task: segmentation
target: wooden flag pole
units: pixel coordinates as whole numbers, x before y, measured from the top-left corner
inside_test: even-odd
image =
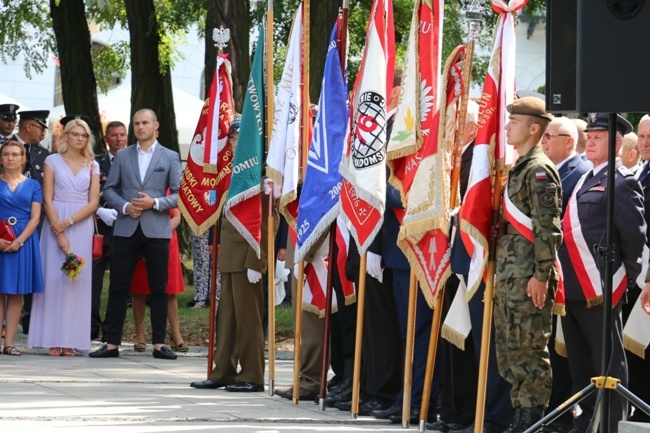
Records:
[[[310,124],[311,120],[310,115],[309,78],[310,69],[309,66],[310,52],[309,48],[310,40],[310,0],[303,0],[303,47],[302,45],[303,53],[301,69],[302,101],[301,124],[301,176],[304,182],[304,175],[306,170],[310,136]],[[300,385],[300,371],[301,349],[302,333],[302,326],[304,287],[304,260],[300,260],[303,272],[298,283],[298,298],[299,302],[296,302],[295,315],[294,350],[294,378],[292,400],[297,405],[299,401]]]
[[[268,289],[268,331],[269,363],[269,395],[274,396],[275,374],[275,345],[276,341],[275,334],[276,331],[275,312],[275,227],[273,211],[273,197],[274,183],[270,182],[271,191],[268,196],[268,211],[267,230],[268,244],[267,255],[269,263],[267,271],[268,281],[267,287]]]
[[[412,377],[415,337],[415,327],[417,304],[417,289],[418,281],[415,273],[411,270],[410,274],[409,291],[407,319],[406,348],[404,371],[403,401],[402,410],[402,427],[407,430],[410,426],[410,414],[412,383]]]
[[[299,262],[298,274],[297,278],[298,284],[296,292],[295,309],[296,313],[295,318],[294,353],[293,386],[293,391],[292,400],[294,405],[298,405],[299,401],[300,368],[301,362],[302,332],[302,315],[304,287],[304,273],[305,263],[303,258]]]
[[[367,258],[367,251],[360,256],[359,282],[357,304],[357,322],[356,327],[355,350],[353,375],[351,415],[353,419],[357,419],[359,410],[360,382],[362,346],[363,327],[364,323],[366,280]]]
[[[271,191],[269,195],[269,211],[267,223],[268,225],[267,235],[268,249],[267,261],[268,287],[268,329],[269,353],[269,395],[273,396],[274,392],[275,372],[275,295],[274,289],[275,269],[275,249],[274,242],[275,238],[274,229],[275,227],[273,215],[273,186],[271,182]],[[266,131],[266,141],[267,151],[270,146],[275,108],[274,103],[273,36],[273,25],[274,21],[273,10],[273,0],[268,0],[266,20]]]
[[[218,307],[217,298],[217,289],[216,285],[217,279],[219,251],[219,246],[218,242],[219,236],[219,226],[218,222],[213,227],[213,243],[211,253],[211,271],[210,275],[209,306],[210,307],[209,320],[208,354],[207,373],[207,379],[210,379],[211,374],[214,367],[214,353],[216,341],[216,315]],[[218,50],[218,55],[223,55],[223,49],[227,46],[230,38],[230,34],[229,30],[222,27],[213,31],[213,40]],[[218,80],[218,71],[215,71],[214,78]],[[218,110],[220,107],[214,107]]]

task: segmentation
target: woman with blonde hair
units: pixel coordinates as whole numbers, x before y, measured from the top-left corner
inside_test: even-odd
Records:
[[[42,229],[41,252],[45,285],[45,292],[34,295],[28,343],[28,347],[50,347],[49,356],[75,356],[76,352],[86,355],[90,350],[91,268],[92,252],[93,216],[99,204],[99,168],[94,159],[93,147],[95,140],[83,116],[68,116],[62,119],[65,135],[57,154],[49,155],[45,161],[43,189],[43,201],[50,230]],[[68,253],[73,253],[86,261],[79,275],[73,278],[69,277],[61,269]]]
[[[22,295],[43,291],[43,283],[40,252],[37,229],[41,214],[42,192],[40,185],[37,181],[21,174],[26,161],[26,154],[24,146],[18,142],[10,140],[0,146],[0,222],[9,225],[10,230],[0,228],[5,235],[0,235],[0,324],[6,319],[6,329],[2,354],[20,356],[21,352],[13,345],[22,307]]]

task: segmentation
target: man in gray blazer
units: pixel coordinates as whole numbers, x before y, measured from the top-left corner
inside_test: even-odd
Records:
[[[154,346],[153,357],[163,359],[176,359],[176,355],[164,345],[167,316],[167,272],[171,231],[169,209],[176,208],[182,168],[178,154],[164,147],[157,141],[158,123],[156,115],[151,109],[142,109],[134,114],[133,127],[137,143],[118,152],[114,159],[103,193],[107,206],[117,210],[118,215],[114,225],[109,296],[106,317],[107,332],[105,345],[89,355],[96,358],[118,357],[127,305],[129,289],[137,261],[141,256],[145,260],[151,295],[150,300],[152,331],[152,338]]]

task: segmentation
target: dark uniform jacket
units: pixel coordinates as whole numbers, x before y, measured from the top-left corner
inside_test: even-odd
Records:
[[[582,176],[585,173],[593,167],[590,162],[583,159],[580,155],[576,154],[565,162],[558,170],[561,179],[562,191],[562,212],[561,217],[563,217],[569,199],[578,181]]]
[[[95,159],[99,165],[100,173],[100,191],[102,191],[100,195],[100,207],[106,207],[106,202],[103,196],[103,188],[110,172],[111,165],[110,154],[108,151],[103,154],[97,155]],[[99,218],[97,218],[97,226],[100,234],[104,235],[104,246],[110,245],[113,231],[113,226],[108,226]]]
[[[39,144],[33,144],[25,143],[29,145],[29,153],[27,157],[28,162],[23,169],[23,174],[38,181],[41,186],[43,185],[43,175],[45,159],[49,156],[50,152]],[[10,139],[21,142],[15,133]]]
[[[614,272],[624,263],[628,284],[633,284],[641,270],[640,258],[645,240],[646,228],[643,205],[643,192],[639,183],[631,172],[616,159],[614,219]],[[593,251],[593,246],[605,244],[606,239],[605,234],[607,219],[607,188],[608,168],[606,167],[590,179],[585,181],[576,193],[578,220],[572,224],[580,224],[581,231],[594,259],[600,266],[601,277],[605,277],[605,264],[601,257]],[[576,274],[572,267],[566,247],[563,245],[559,252],[559,257],[563,267],[563,273],[565,285],[565,295],[567,300],[586,300]]]
[[[534,277],[543,282],[552,279],[557,280],[557,272],[553,266],[556,256],[556,252],[562,242],[562,234],[560,224],[561,202],[561,184],[559,175],[553,163],[544,154],[540,145],[536,145],[525,155],[521,155],[509,172],[507,193],[510,199],[517,208],[532,220],[532,229],[534,242],[530,242],[516,231],[510,224],[506,224],[506,230],[500,241],[497,249],[496,272],[496,281],[511,278]]]

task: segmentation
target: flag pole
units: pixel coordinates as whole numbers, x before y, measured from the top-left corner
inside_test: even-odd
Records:
[[[269,212],[267,221],[268,227],[267,241],[268,249],[267,256],[268,266],[267,270],[268,278],[268,330],[269,352],[269,395],[274,396],[275,368],[275,294],[274,290],[275,268],[274,224],[273,211],[273,187],[269,196]],[[267,84],[266,101],[266,139],[267,151],[269,149],[272,133],[274,114],[274,81],[273,58],[273,25],[274,21],[273,10],[273,0],[268,0],[267,4],[266,27],[266,80]]]
[[[412,377],[415,337],[415,327],[417,304],[417,285],[418,283],[416,273],[411,269],[409,283],[409,291],[407,315],[407,322],[404,373],[403,395],[402,416],[402,427],[407,430],[410,426],[410,415],[412,384]]]
[[[275,344],[276,340],[275,335],[276,330],[275,315],[275,227],[273,211],[273,196],[274,184],[271,180],[270,184],[271,190],[268,196],[268,211],[267,228],[268,246],[267,255],[269,263],[267,271],[268,283],[267,282],[268,296],[268,331],[269,363],[269,395],[274,396],[275,374]]]
[[[359,280],[357,307],[357,318],[355,344],[355,350],[354,361],[351,409],[351,414],[353,419],[357,419],[359,411],[360,381],[362,342],[364,318],[365,306],[366,278],[367,264],[367,252],[364,252],[360,257]]]
[[[302,312],[303,304],[304,282],[304,272],[305,264],[304,259],[300,259],[298,267],[298,277],[297,275],[298,284],[296,292],[295,308],[295,324],[294,347],[293,391],[292,400],[294,405],[298,405],[299,401],[300,368],[301,360],[302,334]]]
[[[410,417],[412,386],[412,378],[415,340],[415,327],[417,304],[417,294],[418,284],[417,277],[412,267],[410,271],[407,312],[404,369],[403,373],[402,412],[402,428],[407,430],[410,426]],[[419,11],[421,0],[417,0],[414,3],[414,13],[418,13],[418,24],[420,21]],[[414,32],[415,42],[415,47],[419,47],[419,31]]]
[[[303,182],[307,164],[307,160],[310,142],[310,99],[309,95],[310,51],[309,47],[310,41],[310,0],[303,0],[303,15],[302,19],[303,23],[303,38],[302,42],[303,54],[301,68],[302,94],[301,131],[301,154],[300,158],[301,174]],[[295,315],[294,348],[294,374],[292,400],[295,405],[299,403],[302,330],[304,287],[304,259],[302,259],[298,268],[303,270],[299,274]]]
[[[217,222],[213,227],[213,241],[211,255],[210,292],[209,290],[210,304],[208,350],[207,377],[209,380],[213,369],[216,329],[216,315],[218,304],[216,300],[217,296],[216,289],[219,252],[218,236],[219,230],[219,223]],[[228,29],[222,27],[214,29],[212,38],[218,50],[218,56],[223,54],[223,50],[228,44],[230,38],[230,34]],[[218,79],[217,73],[215,73],[213,79]],[[214,107],[218,110],[220,107]]]

